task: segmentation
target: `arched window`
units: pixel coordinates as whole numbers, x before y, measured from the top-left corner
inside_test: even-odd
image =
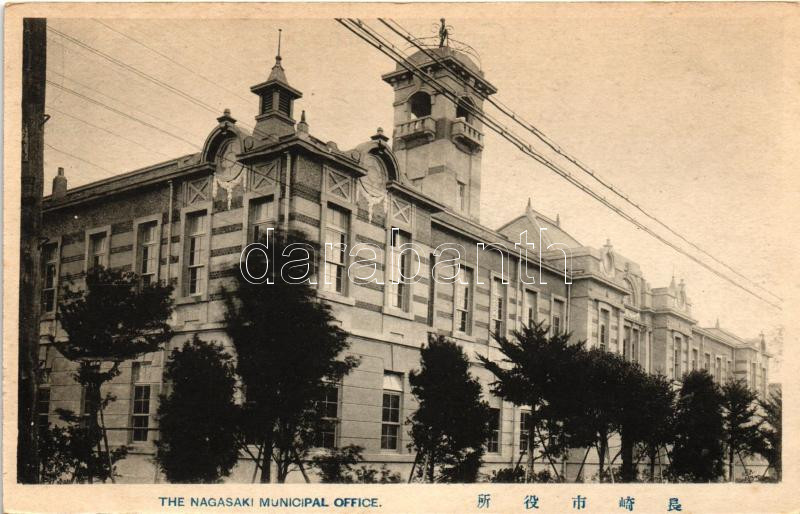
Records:
[[[462,97],[459,101],[457,105],[456,112],[456,118],[464,119],[468,123],[472,123],[473,118],[474,118],[473,114],[475,111],[475,104],[470,98],[466,97]]]
[[[409,100],[409,106],[412,118],[420,118],[431,115],[431,98],[429,94],[423,91],[419,91],[411,96]]]

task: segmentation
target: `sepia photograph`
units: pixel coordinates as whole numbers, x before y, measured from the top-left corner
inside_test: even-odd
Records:
[[[5,482],[28,492],[17,512],[62,510],[57,505],[37,506],[34,492],[71,491],[62,511],[102,511],[80,487],[97,486],[109,496],[127,484],[150,485],[155,492],[129,511],[276,510],[417,511],[687,512],[738,511],[674,488],[704,483],[713,494],[771,497],[796,463],[783,444],[783,388],[795,404],[791,349],[797,338],[797,118],[797,4],[691,4],[242,4],[46,4],[6,6],[4,441]],[[476,484],[459,504],[400,504],[432,484]],[[741,512],[793,511],[798,504],[752,503]],[[175,497],[164,484],[192,484]],[[348,484],[327,494],[317,484]],[[220,489],[237,484],[265,489]]]

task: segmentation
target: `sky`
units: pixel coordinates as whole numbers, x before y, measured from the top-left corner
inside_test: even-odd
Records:
[[[600,247],[609,239],[616,252],[638,262],[652,287],[668,286],[672,276],[686,281],[694,315],[701,326],[719,325],[748,339],[786,326],[788,340],[795,337],[792,316],[799,295],[795,269],[798,186],[790,164],[794,149],[788,129],[796,111],[797,82],[792,80],[785,18],[763,9],[712,10],[701,5],[679,10],[665,3],[651,8],[576,4],[527,6],[523,16],[498,7],[479,11],[443,5],[422,17],[401,8],[393,19],[420,38],[434,36],[440,10],[453,30],[452,37],[477,49],[486,78],[499,89],[496,98],[530,121],[572,155],[688,239],[785,300],[780,311],[727,282],[639,230],[487,130],[482,158],[481,222],[494,229],[523,212],[528,199],[546,216],[560,216],[562,227],[585,245]],[[266,79],[275,58],[278,29],[282,29],[282,57],[289,83],[304,93],[294,109],[305,110],[312,135],[346,150],[368,139],[380,126],[391,134],[393,92],[379,77],[395,68],[390,59],[360,40],[328,16],[288,19],[279,17],[243,18],[239,9],[236,19],[48,19],[48,26],[170,85],[169,91],[50,31],[48,35],[48,83],[45,165],[46,195],[58,165],[65,168],[70,188],[199,150],[225,107],[242,125],[253,127],[258,101],[248,88]],[[149,127],[59,88],[66,87],[145,122]],[[590,186],[601,187],[574,167],[572,171]],[[373,27],[390,34],[375,18],[365,19]],[[656,228],[639,212],[627,207],[632,215]],[[181,92],[207,104],[204,108],[186,99]],[[515,132],[533,142],[534,136],[514,127]]]

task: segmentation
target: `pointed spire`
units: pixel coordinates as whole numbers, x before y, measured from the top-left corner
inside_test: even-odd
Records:
[[[301,119],[299,123],[297,125],[297,132],[300,134],[308,134],[309,130],[309,127],[307,122],[306,121],[306,117],[305,110],[302,110],[301,115]]]
[[[718,329],[720,329],[720,324],[719,317],[717,317],[716,320],[715,328]]]

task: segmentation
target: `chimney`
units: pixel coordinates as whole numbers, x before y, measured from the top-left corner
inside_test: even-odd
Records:
[[[59,166],[57,176],[53,178],[52,193],[52,198],[61,198],[65,196],[67,191],[67,179],[64,174],[64,168]]]

